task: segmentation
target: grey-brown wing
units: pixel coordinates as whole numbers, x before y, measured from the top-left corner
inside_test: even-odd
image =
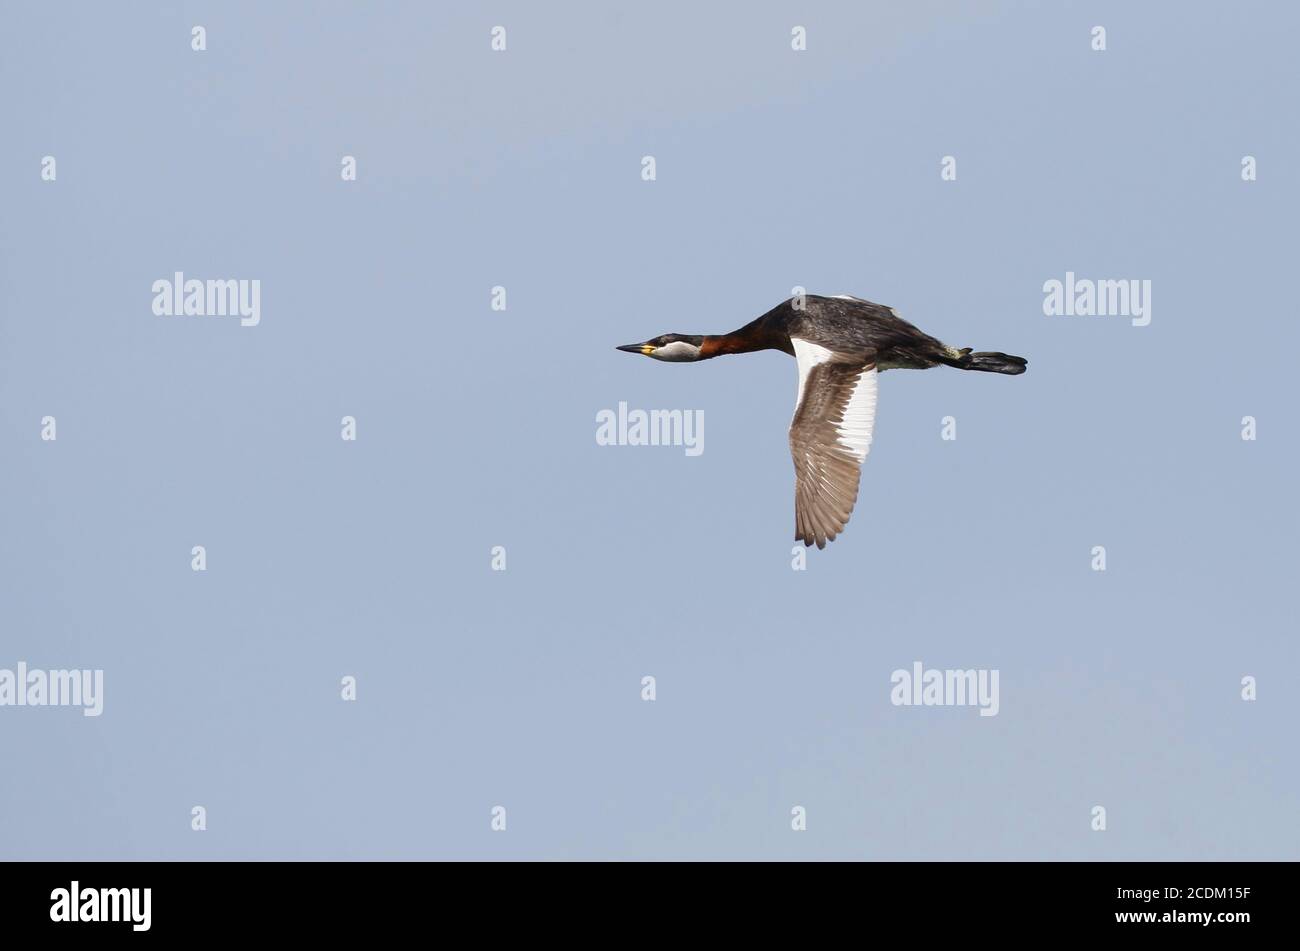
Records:
[[[791,451],[796,473],[795,510],[797,540],[822,548],[845,528],[858,497],[860,468],[869,451],[876,410],[877,374],[872,353],[842,354],[796,338],[794,344],[800,375],[799,397],[789,435]]]

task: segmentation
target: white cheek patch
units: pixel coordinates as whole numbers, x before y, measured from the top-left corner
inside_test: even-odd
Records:
[[[698,356],[698,348],[684,341],[675,341],[658,348],[651,354],[654,358],[671,362],[693,360]]]

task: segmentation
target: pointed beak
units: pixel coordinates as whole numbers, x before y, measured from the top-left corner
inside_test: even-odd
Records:
[[[632,353],[640,353],[646,355],[650,355],[655,349],[655,347],[647,343],[643,344],[635,344],[619,346],[616,348],[620,351]]]

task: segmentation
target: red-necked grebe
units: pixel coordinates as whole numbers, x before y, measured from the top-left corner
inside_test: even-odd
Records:
[[[822,549],[844,529],[857,500],[861,464],[869,451],[876,409],[878,371],[899,368],[924,369],[944,365],[962,369],[1014,375],[1025,372],[1027,360],[998,352],[977,352],[949,347],[902,319],[892,308],[848,296],[827,297],[808,295],[788,300],[735,332],[720,336],[666,334],[641,343],[616,348],[669,362],[694,362],[722,355],[774,349],[793,355],[798,362],[798,395],[788,437],[796,471],[795,539]]]

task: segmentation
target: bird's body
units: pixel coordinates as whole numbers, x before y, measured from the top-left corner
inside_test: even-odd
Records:
[[[669,334],[638,344],[618,348],[669,362],[692,362],[723,355],[774,349],[793,355],[797,360],[799,379],[796,407],[790,430],[790,444],[796,470],[796,539],[823,548],[844,529],[857,499],[860,467],[870,447],[875,415],[878,372],[889,369],[925,369],[940,365],[1013,375],[1025,372],[1026,360],[996,352],[974,352],[950,347],[901,318],[892,308],[848,296],[827,297],[808,295],[788,300],[733,333],[717,336]]]
[[[719,339],[729,342],[721,352],[741,352],[730,348],[739,342],[762,341],[768,345],[757,349],[778,349],[794,355],[791,339],[801,339],[836,352],[872,351],[877,355],[877,369],[934,367],[945,357],[953,357],[942,343],[901,318],[892,308],[860,299],[845,297],[823,297],[807,295],[801,307],[796,306],[796,299],[789,299],[740,329]]]

